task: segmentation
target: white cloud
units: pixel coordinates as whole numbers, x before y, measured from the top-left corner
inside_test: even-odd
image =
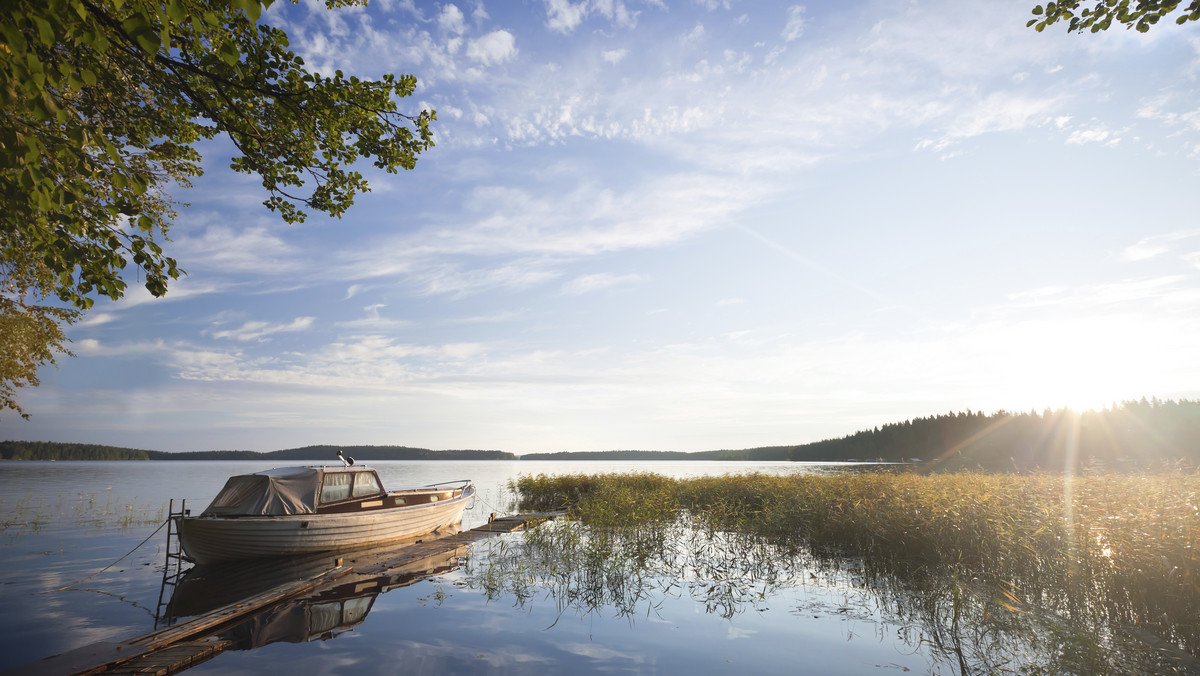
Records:
[[[1123,250],[1121,255],[1122,259],[1129,261],[1142,261],[1156,258],[1171,251],[1176,243],[1200,236],[1200,231],[1179,231],[1143,238],[1135,244],[1127,247]]]
[[[260,341],[268,336],[282,332],[294,332],[308,330],[313,324],[316,317],[299,317],[287,324],[273,324],[262,321],[247,321],[240,328],[211,332],[212,337],[219,339],[224,339],[228,338],[240,341]]]
[[[1003,91],[996,91],[977,101],[955,116],[945,134],[936,139],[926,139],[917,145],[918,149],[930,148],[942,150],[959,141],[990,133],[1017,131],[1046,122],[1046,116],[1058,103],[1056,98],[1034,98]]]
[[[1168,93],[1146,100],[1137,111],[1137,116],[1141,118],[1158,121],[1170,126],[1184,127],[1193,130],[1200,130],[1200,108],[1180,112],[1168,109],[1174,102],[1174,97]]]
[[[547,14],[546,27],[553,31],[570,34],[590,16],[595,15],[602,16],[617,26],[628,28],[636,25],[638,13],[628,9],[623,0],[584,0],[575,4],[568,0],[544,0]]]
[[[452,4],[448,4],[442,8],[442,12],[438,15],[437,22],[439,26],[444,32],[456,35],[461,34],[465,31],[464,16],[461,10],[456,6]]]
[[[567,295],[581,295],[620,285],[634,284],[644,280],[643,276],[637,274],[615,275],[603,273],[580,276],[571,280],[563,285],[562,292]]]
[[[515,43],[515,38],[511,33],[505,30],[495,30],[476,40],[469,41],[466,52],[467,56],[485,66],[493,65],[507,62],[515,58],[518,52]]]
[[[627,49],[617,49],[615,50],[606,50],[601,53],[603,60],[609,63],[616,64],[623,60],[629,53]]]
[[[806,11],[804,6],[795,5],[788,8],[786,22],[781,35],[787,43],[797,40],[803,35],[806,23]]]
[[[117,316],[113,313],[92,313],[87,315],[80,321],[76,323],[76,326],[83,327],[97,326],[109,323],[115,320]]]
[[[1120,142],[1120,138],[1116,133],[1102,126],[1093,127],[1093,128],[1073,130],[1066,140],[1067,144],[1077,144],[1098,143],[1109,146],[1115,146]]]
[[[547,18],[546,26],[552,30],[567,33],[571,32],[582,23],[587,11],[587,2],[573,4],[568,0],[546,0]]]
[[[226,272],[267,273],[278,273],[294,271],[301,265],[295,247],[281,237],[265,227],[257,226],[238,229],[225,225],[211,225],[195,235],[182,237],[176,240],[174,246],[182,266],[191,271],[198,269],[220,270]]]

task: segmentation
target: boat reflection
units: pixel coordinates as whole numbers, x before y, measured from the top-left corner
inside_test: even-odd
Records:
[[[194,566],[182,576],[170,598],[163,621],[169,626],[187,618],[198,618],[235,604],[245,603],[282,586],[314,578],[341,564],[351,570],[298,596],[268,604],[239,623],[218,628],[214,636],[233,642],[225,649],[248,650],[279,642],[297,643],[331,639],[365,621],[378,595],[458,568],[467,554],[468,546],[449,539],[443,547],[415,547],[412,543],[301,558],[271,559]]]

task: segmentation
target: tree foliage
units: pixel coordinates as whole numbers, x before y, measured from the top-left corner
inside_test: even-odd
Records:
[[[39,385],[37,372],[40,365],[54,362],[55,353],[71,354],[64,346],[66,339],[60,323],[71,323],[77,316],[76,311],[70,309],[40,306],[24,306],[0,295],[0,413],[9,408],[25,419],[29,417],[16,402],[16,388]]]
[[[1166,16],[1178,10],[1183,3],[1178,0],[1089,0],[1065,0],[1035,6],[1032,11],[1035,17],[1027,22],[1027,27],[1032,27],[1039,32],[1060,21],[1068,21],[1068,32],[1088,30],[1093,33],[1109,29],[1114,22],[1144,33]],[[1191,0],[1183,9],[1183,13],[1175,18],[1177,24],[1200,20],[1200,0]]]
[[[131,264],[150,294],[160,297],[183,270],[162,248],[179,204],[169,194],[203,172],[196,143],[225,134],[237,149],[229,168],[258,176],[267,195],[264,204],[288,222],[303,221],[310,210],[340,217],[369,184],[351,165],[361,158],[390,173],[414,167],[418,154],[432,146],[432,110],[409,116],[397,110],[397,100],[415,92],[416,77],[387,75],[374,82],[337,72],[328,76],[306,70],[283,31],[259,22],[260,14],[273,0],[9,0],[0,7],[0,292],[5,300],[0,312],[25,318],[4,320],[42,328],[21,334],[31,340],[23,349],[41,364],[62,348],[61,324],[79,315],[44,303],[51,298],[80,311],[90,308],[97,296],[119,299],[126,290],[125,268]],[[37,382],[8,369],[0,373],[0,407],[16,408],[10,389]],[[365,0],[327,0],[327,6],[365,4]]]

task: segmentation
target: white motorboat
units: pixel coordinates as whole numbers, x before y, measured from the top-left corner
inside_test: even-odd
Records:
[[[351,464],[341,466],[285,467],[232,477],[200,516],[178,516],[178,531],[184,557],[201,564],[242,559],[286,556],[360,548],[409,539],[458,525],[467,506],[474,501],[475,487],[469,480],[385,492],[375,469]]]

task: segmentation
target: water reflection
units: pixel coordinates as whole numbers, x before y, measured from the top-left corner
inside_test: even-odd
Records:
[[[566,613],[582,617],[616,615],[632,624],[654,619],[665,602],[689,598],[708,614],[731,620],[747,613],[763,613],[783,603],[795,618],[837,617],[858,620],[878,633],[890,632],[894,643],[929,660],[930,670],[957,673],[1101,673],[1128,674],[1200,673],[1200,663],[1193,654],[1140,628],[1106,621],[1102,614],[1077,612],[1081,608],[1096,608],[1101,599],[1074,599],[1071,614],[1045,596],[1046,606],[1030,601],[1022,590],[1009,583],[962,577],[954,570],[939,570],[875,556],[851,557],[775,545],[761,537],[718,531],[683,521],[621,528],[598,528],[567,520],[546,524],[522,538],[487,544],[467,568],[469,583],[493,601],[509,599],[520,608],[552,603],[560,620]]]
[[[378,596],[391,590],[412,585],[431,576],[448,572],[458,567],[467,553],[469,546],[449,544],[439,551],[412,559],[408,545],[358,550],[341,554],[342,564],[352,567],[351,571],[304,594],[267,607],[245,620],[215,633],[218,638],[233,641],[227,649],[249,650],[278,642],[298,643],[332,639],[364,622]],[[169,625],[251,599],[283,585],[311,578],[330,569],[335,562],[333,555],[316,556],[227,563],[193,567],[181,578],[170,598],[162,624]]]

